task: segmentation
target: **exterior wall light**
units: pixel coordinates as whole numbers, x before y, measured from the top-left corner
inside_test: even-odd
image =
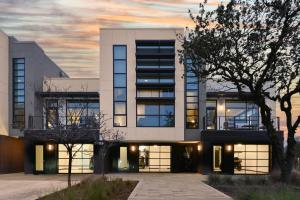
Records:
[[[52,144],[48,144],[47,147],[48,152],[49,151],[53,151],[54,149],[54,145]]]
[[[232,145],[226,145],[226,148],[227,152],[231,152],[232,150]]]
[[[198,144],[197,147],[197,149],[199,152],[202,151],[202,144]]]
[[[134,152],[136,151],[136,146],[134,145],[133,144],[130,148],[131,151]]]

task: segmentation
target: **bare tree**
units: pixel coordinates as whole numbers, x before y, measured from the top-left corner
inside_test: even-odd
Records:
[[[183,49],[179,51],[182,63],[187,58],[191,59],[193,64],[190,70],[203,79],[211,79],[219,83],[227,82],[234,86],[238,93],[240,98],[244,99],[248,98],[260,107],[260,111],[262,122],[266,129],[271,139],[272,144],[274,147],[274,153],[280,166],[282,181],[288,181],[290,176],[294,154],[295,131],[298,126],[300,121],[299,116],[293,124],[291,115],[292,111],[291,97],[300,92],[299,80],[300,30],[300,4],[299,0],[257,0],[253,1],[237,0],[231,0],[226,6],[221,4],[216,10],[207,11],[205,7],[206,1],[200,5],[199,13],[195,16],[190,12],[191,19],[195,22],[195,29],[188,29],[187,35],[183,36]],[[280,103],[281,109],[285,112],[286,116],[288,132],[288,146],[285,154],[283,150],[281,140],[272,122],[272,107],[267,103],[267,99],[271,99]],[[275,94],[269,93],[272,88],[277,88]],[[250,91],[250,95],[245,95]]]
[[[105,174],[105,159],[109,149],[113,146],[117,145],[123,138],[125,135],[126,134],[118,129],[109,128],[107,127],[107,123],[110,119],[106,117],[106,114],[100,112],[99,117],[99,135],[97,143],[100,147],[101,167],[101,172],[103,177]]]

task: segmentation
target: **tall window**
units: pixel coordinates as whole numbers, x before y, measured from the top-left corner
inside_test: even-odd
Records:
[[[199,109],[199,81],[197,76],[191,70],[191,68],[192,64],[190,59],[186,59],[186,69],[185,84],[185,88],[186,108],[186,128],[189,129],[198,129],[199,127],[199,113],[198,115]]]
[[[13,60],[13,128],[24,128],[25,126],[25,59],[23,58],[16,58],[14,59]]]
[[[137,105],[137,126],[140,127],[174,127],[175,123],[175,119],[174,104],[158,103],[140,103],[138,104]]]
[[[113,48],[113,80],[114,94],[113,101],[114,105],[113,114],[114,115],[113,119],[113,123],[115,127],[126,127],[127,125],[127,46],[125,45],[114,45]]]
[[[217,101],[215,100],[207,100],[206,103],[206,128],[209,129],[216,129],[217,127]]]

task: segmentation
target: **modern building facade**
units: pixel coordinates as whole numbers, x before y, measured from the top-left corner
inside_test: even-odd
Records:
[[[250,101],[238,100],[236,91],[222,92],[216,83],[207,83],[199,79],[188,69],[192,63],[187,59],[184,64],[180,64],[177,51],[182,47],[177,34],[183,34],[183,29],[113,29],[100,29],[100,78],[70,78],[43,54],[39,54],[40,48],[10,39],[1,41],[0,45],[10,44],[6,59],[0,59],[6,66],[10,78],[4,77],[8,86],[6,98],[0,100],[11,106],[7,112],[7,126],[0,127],[8,136],[18,136],[24,139],[24,169],[25,173],[67,173],[68,154],[61,141],[64,133],[77,127],[79,138],[73,138],[78,144],[74,151],[78,151],[73,162],[72,173],[101,173],[101,162],[105,162],[105,171],[118,172],[188,172],[238,174],[268,174],[272,168],[272,146],[259,117],[259,108]],[[100,130],[91,123],[102,113],[108,115],[107,127],[124,132],[124,138],[109,149],[105,160],[101,160],[99,154],[100,147],[97,142]],[[29,51],[24,48],[37,48],[37,51]],[[274,123],[279,124],[274,111]],[[37,74],[33,78],[31,70],[35,70]]]

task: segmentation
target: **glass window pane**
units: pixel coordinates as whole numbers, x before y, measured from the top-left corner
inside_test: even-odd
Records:
[[[175,121],[175,119],[174,115],[169,115],[171,116],[160,116],[160,126],[163,127],[174,127],[175,123],[174,119]]]
[[[126,103],[124,102],[115,102],[114,109],[115,109],[114,112],[115,110],[114,114],[126,114]]]
[[[24,90],[15,90],[14,93],[15,96],[20,96],[18,95],[23,96],[24,96],[25,92]]]
[[[126,59],[126,46],[114,46],[114,59]]]
[[[138,104],[137,107],[137,115],[159,115],[159,105],[151,104]]]
[[[25,75],[25,71],[23,70],[17,70],[19,71],[14,71],[14,75],[17,76],[24,76]]]
[[[189,89],[194,90],[198,89],[198,85],[196,84],[187,84],[186,89],[189,90]]]
[[[126,116],[114,116],[114,126],[119,127],[127,126],[126,125]]]
[[[174,115],[174,105],[160,105],[160,115]]]
[[[126,101],[126,88],[114,88],[114,100],[117,101]]]
[[[137,126],[147,126],[151,127],[152,126],[156,127],[159,126],[159,117],[157,116],[137,116]]]
[[[114,73],[126,73],[126,61],[124,60],[115,60],[114,63]]]
[[[114,87],[126,87],[126,74],[115,74],[114,77]]]

